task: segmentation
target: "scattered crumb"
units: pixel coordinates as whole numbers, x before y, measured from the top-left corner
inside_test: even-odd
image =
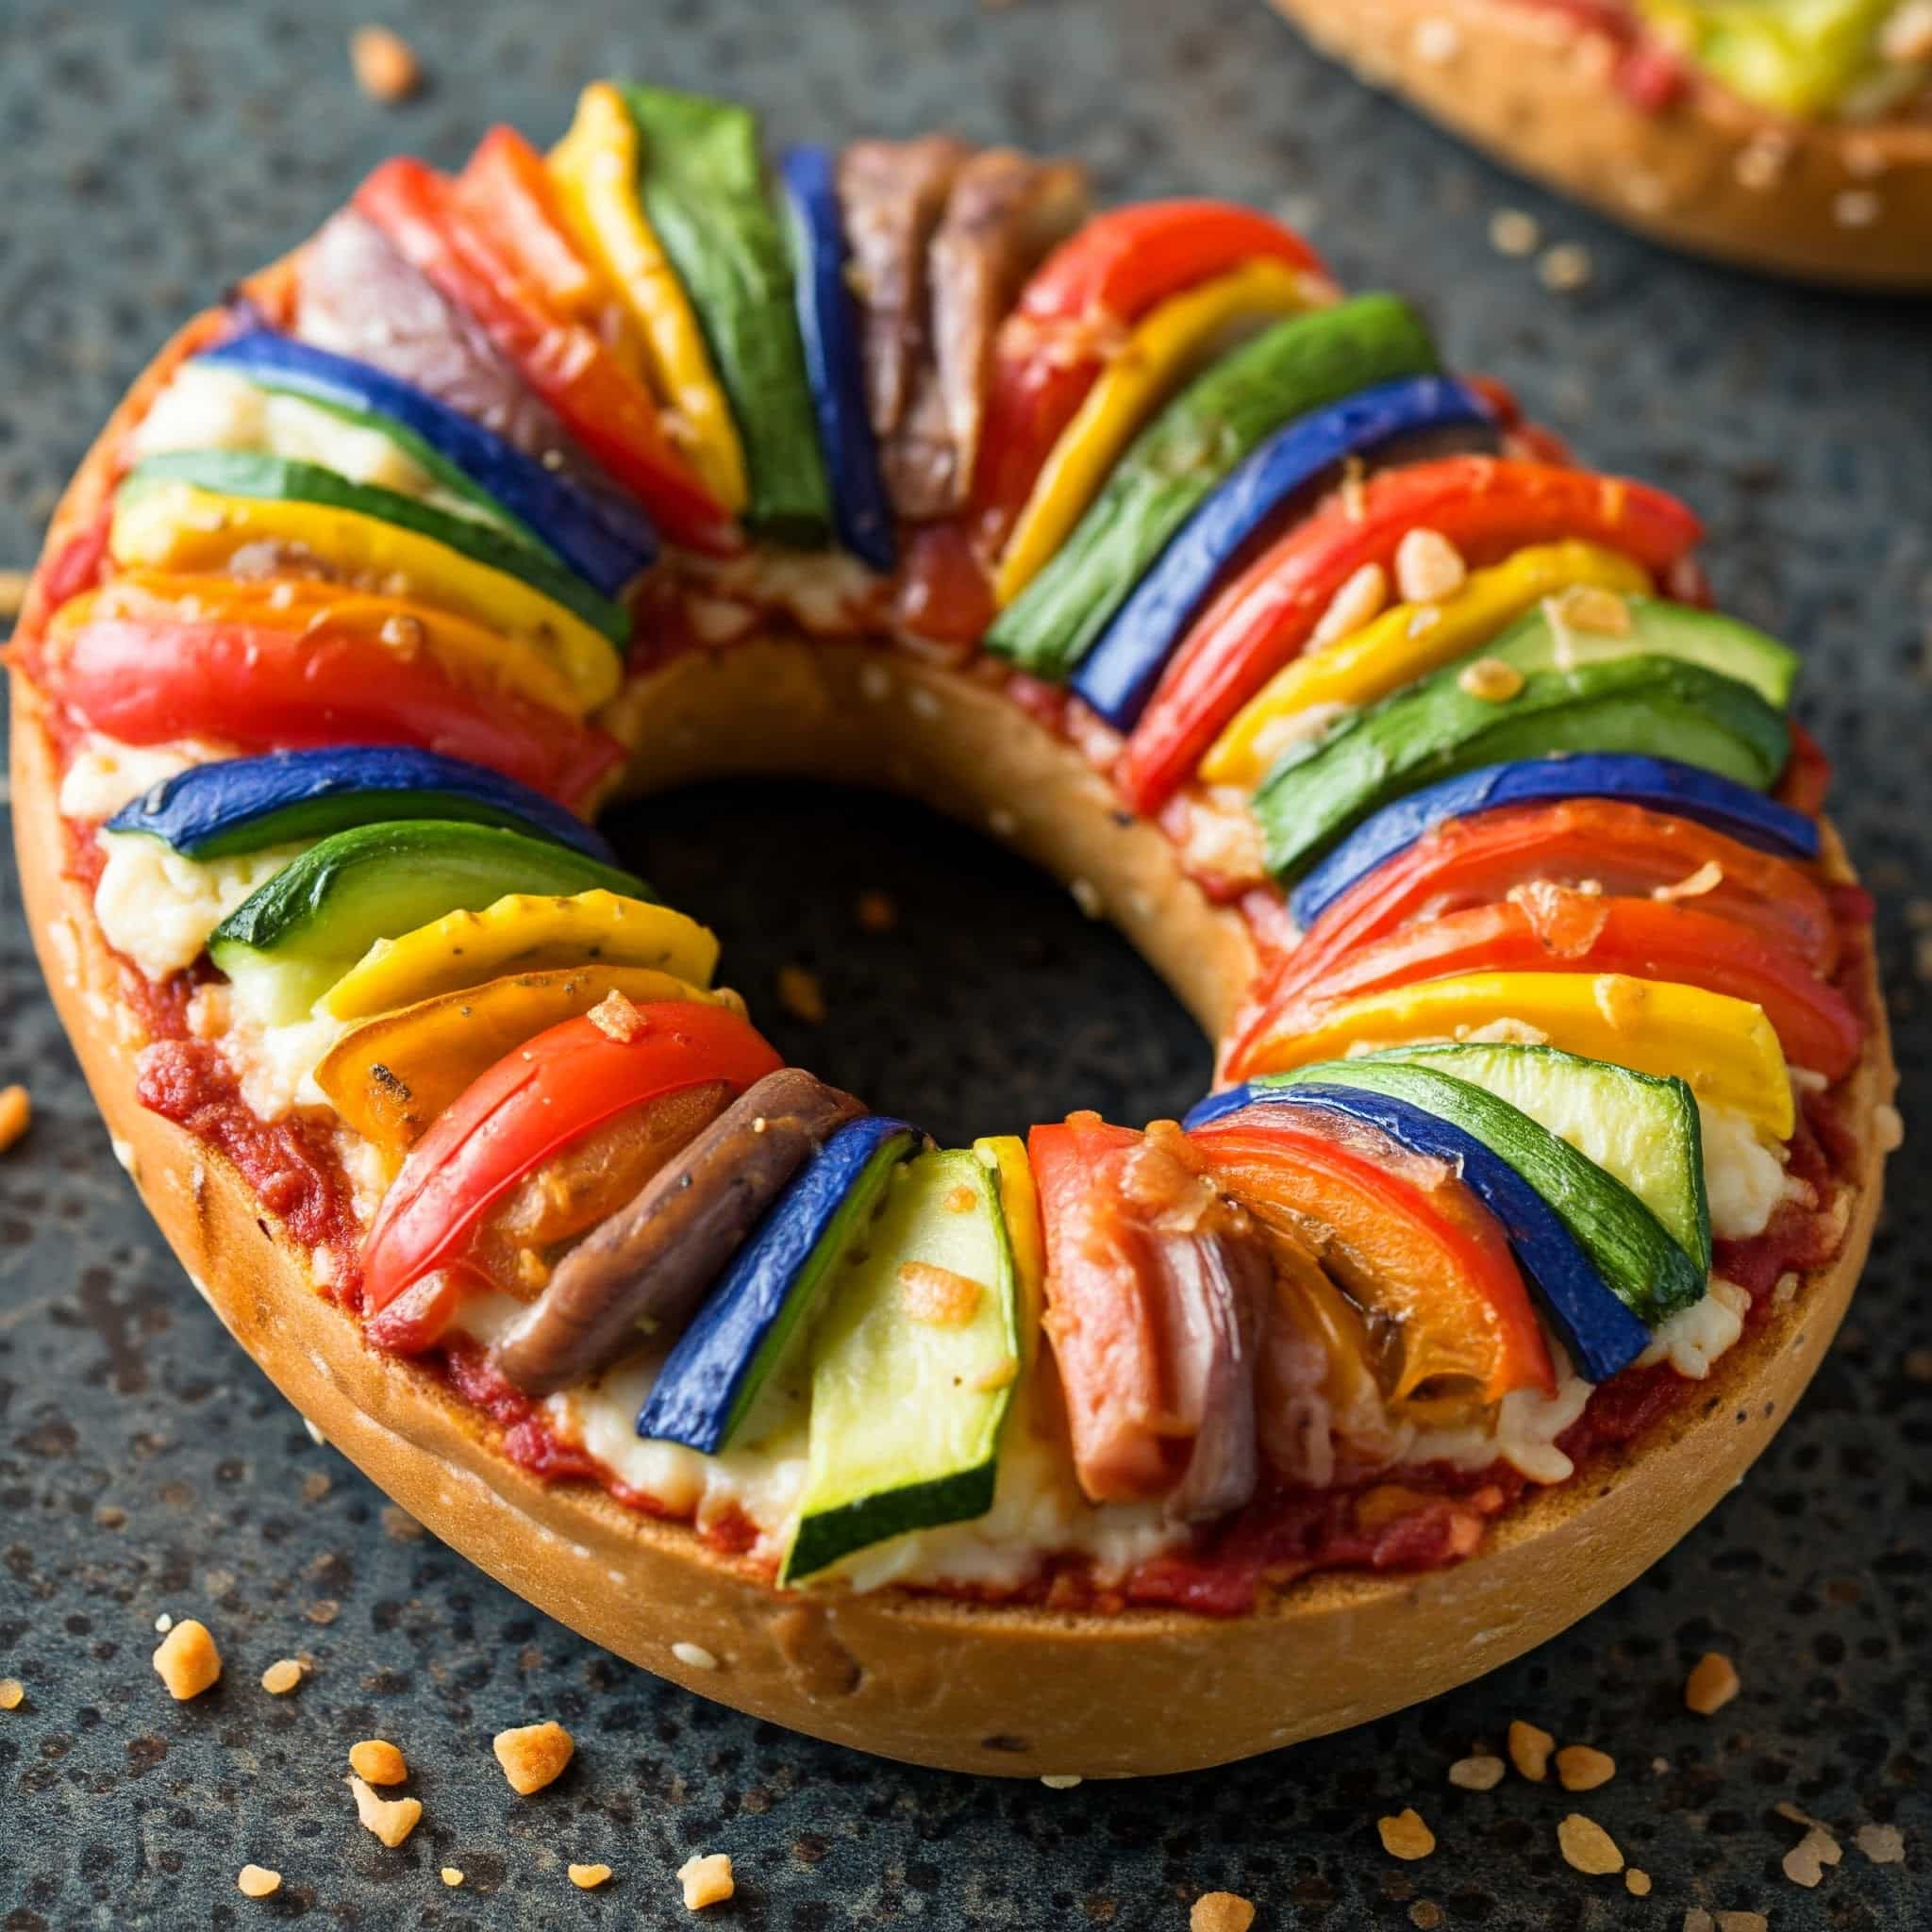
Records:
[[[408,1765],[403,1753],[395,1744],[384,1740],[370,1739],[359,1741],[351,1747],[348,1761],[357,1775],[374,1785],[391,1785],[404,1782],[408,1776]]]
[[[1398,593],[1403,602],[1414,604],[1434,604],[1454,595],[1465,584],[1468,568],[1461,553],[1449,539],[1432,528],[1419,526],[1407,531],[1398,545],[1394,560]]]
[[[21,1706],[25,1698],[25,1687],[19,1679],[9,1677],[0,1680],[0,1710],[14,1710]]]
[[[648,1029],[645,1017],[637,1005],[620,991],[613,989],[589,1011],[586,1017],[602,1033],[618,1043],[630,1044]]]
[[[671,1648],[674,1657],[690,1668],[712,1672],[720,1668],[720,1660],[715,1654],[704,1646],[692,1642],[681,1641],[672,1644]]]
[[[1089,919],[1098,919],[1104,911],[1104,902],[1097,887],[1084,876],[1077,876],[1070,882],[1070,892],[1081,913]]]
[[[731,1859],[729,1854],[693,1855],[679,1870],[677,1875],[682,1887],[684,1903],[688,1909],[697,1910],[732,1898],[735,1889]]]
[[[1684,1702],[1690,1710],[1703,1716],[1710,1716],[1733,1700],[1740,1690],[1740,1679],[1730,1658],[1720,1653],[1707,1653],[1692,1669],[1684,1686]]]
[[[1565,1746],[1555,1755],[1558,1780],[1565,1790],[1583,1791],[1596,1789],[1611,1780],[1615,1774],[1616,1767],[1614,1758],[1588,1745]]]
[[[292,1692],[300,1684],[304,1673],[301,1664],[293,1658],[284,1658],[272,1663],[263,1673],[260,1679],[261,1688],[271,1695],[283,1696]]]
[[[238,1888],[246,1897],[264,1898],[279,1890],[282,1881],[280,1872],[250,1863],[242,1867],[237,1879]]]
[[[1384,1816],[1377,1821],[1377,1827],[1384,1849],[1391,1856],[1406,1860],[1417,1860],[1430,1856],[1436,1848],[1436,1838],[1420,1815],[1411,1807],[1392,1816]]]
[[[1500,658],[1485,656],[1474,659],[1457,674],[1457,686],[1465,694],[1487,703],[1505,703],[1516,697],[1523,691],[1525,681],[1523,672]]]
[[[441,1868],[439,1875],[444,1886],[454,1889],[463,1884],[464,1874],[460,1868],[446,1865]]]
[[[508,1782],[520,1795],[529,1795],[554,1782],[570,1763],[575,1748],[573,1736],[555,1720],[508,1729],[497,1733],[491,1746]]]
[[[1661,1756],[1653,1757],[1650,1768],[1654,1775],[1666,1775],[1673,1768],[1668,1757]]]
[[[1814,1824],[1807,1830],[1803,1839],[1785,1855],[1780,1866],[1787,1879],[1806,1889],[1814,1889],[1822,1880],[1825,1866],[1837,1866],[1842,1860],[1842,1848],[1829,1832]]]
[[[421,1819],[423,1807],[420,1800],[412,1796],[391,1800],[381,1797],[360,1776],[351,1775],[346,1779],[355,1796],[359,1822],[388,1847],[396,1848],[407,1840]]]
[[[420,65],[410,44],[391,29],[374,25],[361,26],[352,34],[349,43],[350,63],[358,85],[369,98],[389,106],[408,99],[419,91],[423,80]]]
[[[895,1274],[903,1309],[909,1320],[930,1326],[956,1328],[971,1324],[985,1294],[981,1282],[932,1262],[909,1261],[901,1264]]]
[[[776,977],[776,994],[779,1006],[790,1016],[808,1024],[818,1024],[825,1020],[828,1010],[820,982],[815,974],[800,965],[789,964],[779,968]]]
[[[200,1621],[189,1618],[174,1625],[153,1655],[153,1664],[172,1696],[178,1701],[190,1700],[210,1688],[221,1676],[222,1660],[213,1637]]]
[[[0,570],[0,622],[9,622],[18,616],[24,605],[30,579],[30,573],[15,569]]]
[[[889,933],[897,926],[899,915],[895,902],[887,892],[875,889],[863,891],[859,894],[855,907],[856,921],[861,930],[874,934]]]
[[[1535,253],[1541,242],[1541,226],[1533,216],[1523,210],[1512,208],[1499,208],[1492,213],[1489,226],[1489,237],[1491,246],[1499,253],[1511,258],[1526,258]]]
[[[1652,1889],[1652,1881],[1648,1874],[1641,1868],[1629,1867],[1624,1874],[1624,1883],[1627,1891],[1636,1896],[1647,1896]]]
[[[0,1091],[0,1153],[6,1152],[21,1141],[30,1125],[32,1112],[30,1097],[25,1086],[14,1082]]]
[[[173,1628],[174,1619],[170,1613],[162,1611],[156,1617],[153,1627],[158,1634],[165,1635]]]
[[[1579,243],[1562,243],[1546,250],[1538,262],[1538,275],[1544,287],[1555,292],[1574,292],[1588,285],[1593,275],[1593,264],[1588,250]]]
[[[572,1884],[582,1890],[593,1890],[607,1883],[613,1876],[612,1868],[604,1863],[571,1863],[566,1870]]]
[[[1079,1774],[1041,1774],[1040,1781],[1044,1787],[1053,1790],[1069,1790],[1078,1787],[1084,1780]]]
[[[1502,1758],[1487,1754],[1476,1754],[1456,1761],[1449,1767],[1448,1779],[1451,1784],[1461,1789],[1479,1791],[1491,1790],[1504,1779],[1507,1768]]]
[[[1600,1825],[1580,1814],[1571,1813],[1557,1826],[1558,1846],[1564,1860],[1576,1870],[1591,1875],[1613,1874],[1623,1869],[1624,1858],[1615,1842]]]
[[[99,1526],[109,1529],[117,1529],[125,1526],[127,1521],[127,1512],[118,1505],[106,1505],[95,1510],[94,1521]]]
[[[336,1621],[341,1611],[340,1603],[332,1599],[319,1599],[309,1605],[304,1613],[308,1621],[319,1626],[327,1626]]]
[[[1764,1914],[1750,1910],[1719,1911],[1716,1917],[1716,1932],[1770,1932],[1770,1922]]]
[[[1246,1932],[1255,1920],[1257,1909],[1253,1902],[1244,1896],[1223,1890],[1204,1892],[1192,1904],[1190,1914],[1190,1932]]]
[[[1880,1152],[1888,1154],[1897,1151],[1903,1144],[1905,1137],[1903,1117],[1898,1108],[1889,1103],[1881,1103],[1873,1111],[1873,1124],[1875,1137]]]
[[[1902,1862],[1905,1856],[1905,1846],[1902,1832],[1895,1825],[1866,1824],[1859,1827],[1853,1840],[1861,1853],[1874,1864],[1890,1864]],[[7,1687],[0,1685],[0,1694]]]
[[[1507,1736],[1508,1757],[1520,1774],[1532,1781],[1540,1782],[1545,1779],[1555,1741],[1551,1734],[1524,1721],[1511,1721]]]
[[[420,1540],[425,1533],[421,1524],[398,1507],[391,1505],[383,1508],[380,1519],[385,1535],[392,1541],[405,1542]]]
[[[326,1472],[315,1471],[305,1475],[301,1488],[301,1493],[304,1501],[309,1503],[320,1501],[328,1494],[332,1487],[332,1479]]]

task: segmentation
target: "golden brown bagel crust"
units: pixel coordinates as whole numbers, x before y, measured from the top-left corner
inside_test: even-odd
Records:
[[[1366,82],[1398,92],[1505,163],[1662,241],[1693,252],[1813,280],[1891,290],[1932,289],[1932,122],[1855,125],[1792,122],[1746,103],[1695,73],[1678,100],[1657,112],[1641,108],[1613,83],[1609,41],[1573,17],[1507,0],[1272,0],[1322,50],[1351,66]]]
[[[331,1442],[431,1531],[520,1594],[583,1635],[691,1690],[809,1734],[907,1761],[994,1774],[1145,1775],[1212,1765],[1363,1722],[1470,1679],[1554,1635],[1637,1576],[1732,1488],[1791,1408],[1830,1342],[1862,1266],[1878,1205],[1884,1151],[1874,1116],[1895,1081],[1882,1016],[1851,1079],[1847,1113],[1858,1130],[1856,1196],[1840,1257],[1771,1310],[1650,1435],[1507,1512],[1472,1560],[1425,1575],[1317,1575],[1235,1620],[1149,1610],[1094,1614],[980,1606],[897,1592],[780,1596],[748,1562],[715,1553],[686,1526],[646,1518],[584,1483],[548,1487],[499,1453],[492,1426],[427,1371],[366,1348],[357,1322],[318,1291],[306,1251],[277,1229],[237,1171],[134,1097],[139,1031],[84,888],[64,874],[56,759],[41,695],[13,669],[12,798],[25,906],[56,1004],[127,1171],[198,1290],[271,1379]],[[908,791],[986,826],[995,808],[1028,800],[1012,841],[1063,877],[1085,877],[1204,1022],[1218,1023],[1244,989],[1251,961],[1245,933],[1180,877],[1159,833],[1116,823],[1112,799],[1076,754],[978,680],[879,651],[774,637],[675,663],[624,701],[614,722],[638,746],[632,782],[643,790],[748,769],[862,779]],[[50,556],[103,502],[119,437],[201,322],[165,350],[97,441],[55,516]],[[700,1645],[720,1666],[694,1670],[673,1645]],[[881,697],[868,663],[889,670],[893,688]]]

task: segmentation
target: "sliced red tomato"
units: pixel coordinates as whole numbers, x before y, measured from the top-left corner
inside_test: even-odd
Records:
[[[745,1019],[724,1007],[670,1000],[638,1008],[627,1031],[607,1030],[589,1015],[573,1018],[538,1034],[480,1075],[417,1142],[383,1203],[364,1254],[366,1305],[378,1312],[408,1287],[458,1257],[482,1218],[525,1174],[623,1110],[709,1082],[725,1081],[735,1095],[783,1064],[782,1059]]]
[[[1411,1155],[1374,1130],[1304,1115],[1288,1124],[1264,1106],[1244,1109],[1190,1136],[1214,1181],[1269,1229],[1308,1252],[1379,1330],[1382,1381],[1391,1402],[1418,1407],[1495,1401],[1515,1389],[1555,1392],[1554,1367],[1528,1293],[1503,1231],[1445,1163]]]
[[[541,290],[525,276],[495,239],[460,206],[451,182],[413,158],[398,157],[383,164],[358,188],[354,205],[443,296],[472,316],[529,384],[556,411],[586,452],[636,494],[671,541],[714,556],[741,550],[743,539],[733,520],[669,441],[649,389],[623,367],[589,326],[551,311]]]
[[[1324,1006],[1378,991],[1476,972],[1566,972],[1613,974],[1694,986],[1760,1006],[1777,1034],[1788,1062],[1837,1078],[1857,1061],[1864,1030],[1850,1002],[1792,952],[1725,918],[1687,904],[1588,893],[1546,880],[1514,888],[1507,902],[1429,918],[1348,949],[1271,1010],[1257,1029],[1264,1041],[1309,1032]]]
[[[1219,201],[1175,199],[1119,208],[1093,218],[1052,253],[1028,282],[998,337],[973,500],[977,540],[988,555],[996,552],[1031,491],[1046,457],[1078,409],[1124,329],[1171,296],[1255,259],[1273,258],[1312,275],[1326,275],[1324,265],[1307,242],[1291,229],[1257,210]]]
[[[896,625],[918,637],[964,648],[976,645],[996,614],[990,575],[975,553],[965,523],[956,517],[904,527],[901,537],[901,561],[891,602]]]
[[[1179,645],[1113,774],[1116,785],[1138,813],[1150,816],[1185,782],[1225,724],[1273,674],[1305,648],[1336,593],[1356,572],[1370,564],[1391,571],[1402,536],[1416,526],[1433,528],[1453,542],[1473,568],[1496,562],[1518,548],[1571,537],[1622,551],[1660,577],[1690,551],[1703,534],[1698,518],[1676,499],[1638,482],[1548,464],[1479,456],[1460,456],[1379,472],[1355,491],[1336,495],[1283,535],[1216,596]]]
[[[487,766],[574,807],[585,804],[625,755],[609,736],[496,684],[461,682],[425,653],[408,655],[369,635],[320,627],[308,632],[221,620],[166,625],[107,616],[59,627],[49,638],[44,671],[58,700],[90,726],[128,743],[148,744],[186,738],[208,739],[248,752],[346,743],[417,745]]]
[[[1592,880],[1608,895],[1680,892],[1700,910],[1744,927],[1761,942],[1789,953],[1813,973],[1828,975],[1838,960],[1839,934],[1825,892],[1804,869],[1697,823],[1617,800],[1575,799],[1482,813],[1441,824],[1359,881],[1330,907],[1298,942],[1285,945],[1245,1019],[1233,1032],[1225,1065],[1230,1078],[1242,1078],[1250,1057],[1249,1028],[1268,1011],[1315,985],[1339,960],[1403,927],[1505,898],[1513,889],[1539,880],[1575,888]]]

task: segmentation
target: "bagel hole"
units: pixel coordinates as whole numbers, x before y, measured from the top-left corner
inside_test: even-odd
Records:
[[[1156,974],[1108,924],[1084,915],[1067,890],[991,841],[901,797],[810,781],[735,781],[691,787],[613,808],[599,823],[622,858],[671,904],[714,928],[723,945],[718,980],[744,994],[756,1024],[782,1055],[955,1146],[1091,1108],[1124,1124],[1179,1115],[1209,1088],[1212,1050]],[[780,974],[803,968],[823,996],[824,1018],[809,1022],[781,1001]],[[892,924],[879,931],[877,907],[877,893],[891,905]]]

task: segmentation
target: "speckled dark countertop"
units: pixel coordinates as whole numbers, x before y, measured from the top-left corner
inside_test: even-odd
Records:
[[[0,1670],[26,1682],[27,1703],[0,1718],[0,1927],[226,1926],[308,1916],[362,1927],[667,1926],[684,1922],[669,1874],[692,1848],[731,1850],[742,1889],[723,1924],[795,1932],[863,1925],[1180,1927],[1195,1893],[1224,1886],[1259,1901],[1262,1925],[1669,1929],[1692,1907],[1768,1912],[1773,1927],[1924,1928],[1932,1917],[1927,1866],[1928,1231],[1923,1159],[1909,1147],[1853,1319],[1800,1412],[1738,1494],[1650,1574],[1561,1639],[1481,1683],[1353,1734],[1190,1780],[1060,1791],[907,1771],[807,1742],[658,1685],[545,1621],[406,1524],[288,1409],[198,1304],[120,1174],[41,988],[9,876],[0,886],[0,1073],[31,1085],[37,1124],[0,1169]],[[752,0],[513,8],[436,0],[391,8],[434,75],[419,104],[385,112],[351,88],[343,49],[363,0],[60,7],[0,5],[0,563],[25,563],[58,488],[124,384],[185,312],[302,236],[380,155],[403,145],[452,163],[492,118],[553,134],[583,78],[617,69],[741,94],[768,111],[776,139],[941,126],[1082,155],[1109,194],[1201,190],[1262,201],[1307,222],[1346,279],[1391,283],[1428,301],[1455,360],[1501,374],[1597,458],[1681,489],[1708,515],[1724,594],[1809,653],[1805,715],[1839,761],[1838,816],[1877,892],[1910,1120],[1926,1121],[1928,1018],[1907,908],[1932,876],[1927,635],[1932,620],[1932,375],[1927,311],[1786,290],[1664,257],[1503,177],[1316,59],[1249,0],[763,6]],[[772,790],[691,795],[635,812],[622,829],[647,873],[724,932],[730,974],[772,1015],[772,974],[793,958],[822,972],[833,1012],[817,1034],[774,1020],[781,1044],[950,1137],[1093,1104],[1137,1119],[1183,1106],[1206,1076],[1207,1054],[1147,971],[1037,876],[906,807]],[[1519,1713],[1617,1756],[1618,1779],[1579,1803],[1515,1780],[1486,1795],[1448,1789],[1445,1767]],[[406,1746],[426,1817],[406,1847],[389,1852],[355,1824],[341,1778],[346,1745],[374,1732]],[[547,1714],[575,1730],[579,1761],[549,1794],[512,1800],[487,1751],[498,1726]],[[1489,213],[1507,204],[1590,249],[1590,286],[1560,299],[1486,243]],[[148,1668],[160,1612],[209,1621],[229,1662],[217,1692],[176,1707]],[[1559,1861],[1554,1825],[1572,1807],[1597,1817],[1656,1881],[1644,1901]],[[1773,1810],[1783,1800],[1823,1818],[1847,1840],[1843,1864],[1807,1893],[1778,1872],[1797,1831]],[[1711,1722],[1682,1711],[1679,1679],[1707,1646],[1739,1658],[1745,1692]],[[1385,1857],[1374,1821],[1412,1802],[1441,1837],[1426,1863]],[[295,1697],[273,1701],[255,1682],[270,1659],[302,1652],[316,1668]],[[899,899],[899,933],[864,938],[850,908],[868,886]],[[1874,1866],[1849,1841],[1874,1821],[1904,1828],[1906,1863]],[[249,1858],[286,1874],[278,1899],[253,1905],[233,1885]],[[566,1861],[606,1859],[620,1877],[597,1895],[566,1883]]]

